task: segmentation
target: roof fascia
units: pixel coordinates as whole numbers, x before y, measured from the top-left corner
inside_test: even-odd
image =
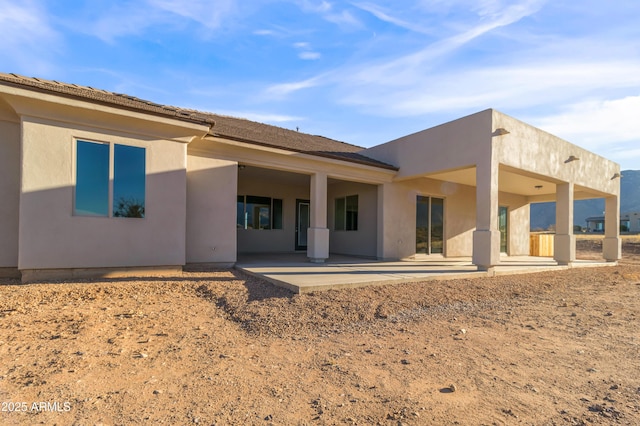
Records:
[[[123,124],[139,123],[134,130],[126,129],[128,133],[134,133],[157,136],[182,142],[188,142],[195,136],[205,135],[210,129],[210,125],[205,123],[197,123],[177,118],[128,109],[115,105],[107,105],[76,97],[71,97],[50,93],[40,93],[30,89],[0,84],[0,96],[4,94],[3,98],[15,110],[18,115],[79,125],[89,125],[93,127],[109,129],[119,128],[118,124],[119,120]],[[83,117],[87,117],[93,113],[96,123],[88,123]],[[152,131],[142,131],[147,127]],[[85,113],[77,114],[80,110]]]
[[[239,142],[218,137],[209,137],[194,140],[189,146],[188,155],[198,155],[209,156],[230,161],[255,165],[261,167],[307,174],[322,172],[333,178],[368,183],[380,184],[391,182],[396,173],[396,171],[339,159],[329,158],[315,155],[248,143]],[[209,146],[203,146],[203,140]],[[211,142],[215,142],[215,146],[211,146]]]

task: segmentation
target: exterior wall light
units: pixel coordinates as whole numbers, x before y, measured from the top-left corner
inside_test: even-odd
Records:
[[[534,188],[537,190],[540,190],[544,187],[541,185],[536,185]]]
[[[497,128],[492,134],[492,136],[500,136],[505,135],[510,133],[509,131],[503,128]]]
[[[623,177],[620,173],[616,172],[612,177],[611,180],[618,179],[616,178],[621,178]]]
[[[573,155],[571,155],[566,161],[565,159],[565,163],[567,163],[579,160],[579,158]]]

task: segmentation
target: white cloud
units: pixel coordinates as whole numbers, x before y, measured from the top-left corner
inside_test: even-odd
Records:
[[[271,30],[262,29],[258,30],[255,30],[252,34],[266,36],[272,35],[275,35],[275,31]]]
[[[380,20],[384,22],[390,23],[399,27],[419,33],[428,34],[433,34],[434,30],[425,25],[421,25],[392,16],[390,13],[377,5],[369,3],[353,3],[354,6],[371,14]]]
[[[236,4],[236,0],[217,0],[214,2],[207,0],[190,0],[187,5],[183,0],[147,0],[150,6],[166,11],[172,14],[186,18],[199,23],[203,26],[210,29],[216,29],[221,26],[223,19],[229,15],[234,11]]]
[[[634,148],[637,146],[637,142],[632,146],[622,144],[607,151],[602,153],[605,157],[617,162],[620,163],[622,170],[640,170],[640,148]]]
[[[445,73],[423,72],[418,68],[399,71],[396,77],[384,75],[366,76],[366,70],[361,71],[357,78],[368,81],[378,80],[378,84],[356,85],[357,80],[343,82],[343,102],[358,105],[370,112],[391,116],[412,116],[451,111],[471,111],[492,107],[503,110],[516,109],[544,105],[557,105],[598,90],[632,87],[640,87],[640,62],[613,62],[609,63],[587,62],[561,63],[550,61],[526,66],[510,65],[454,71]]]
[[[12,0],[0,0],[0,50],[0,54],[5,62],[18,64],[19,69],[3,71],[28,73],[29,75],[50,73],[52,66],[49,61],[50,55],[60,48],[62,41],[61,37],[51,25],[44,9],[39,3],[34,1],[16,2]]]
[[[304,89],[310,88],[319,85],[323,77],[319,76],[308,79],[296,82],[276,84],[268,87],[265,91],[265,95],[269,97],[281,97],[286,96],[294,92]]]
[[[322,57],[320,53],[312,50],[310,43],[306,42],[297,42],[292,45],[298,49],[303,51],[298,54],[298,58],[305,60],[316,60]]]
[[[358,29],[363,27],[362,23],[347,10],[337,11],[335,9],[333,3],[328,2],[323,0],[318,2],[308,0],[296,1],[303,12],[318,14],[327,21],[336,24],[344,30]]]
[[[636,96],[629,96],[618,99],[584,101],[566,107],[556,115],[529,119],[539,127],[588,149],[601,150],[610,145],[611,141],[622,142],[633,142],[636,147],[640,140],[640,93]],[[622,155],[632,154],[628,149],[624,149]],[[636,154],[640,154],[640,150],[636,149]]]
[[[307,0],[297,1],[302,9],[302,10],[313,13],[326,13],[332,10],[332,4],[324,0],[320,1]]]
[[[537,8],[549,0],[521,0],[514,4],[514,0],[477,0],[473,2],[466,0],[420,0],[414,4],[424,12],[441,15],[453,15],[458,16],[471,13],[482,18],[494,18],[501,15],[505,9],[509,8],[516,9],[520,8],[525,9],[533,7]]]
[[[305,60],[316,60],[321,58],[321,54],[317,52],[309,51],[305,51],[298,54],[299,58]]]
[[[324,17],[326,20],[335,24],[345,30],[350,30],[363,28],[363,24],[347,10],[343,10],[342,12],[338,13],[334,13],[326,14]]]
[[[123,3],[115,3],[109,8],[104,8],[99,19],[84,26],[79,30],[92,34],[105,41],[110,42],[118,38],[142,33],[151,27],[161,25],[167,28],[173,28],[179,26],[185,21],[195,22],[209,34],[222,26],[226,19],[236,11],[236,0],[217,0],[214,5],[210,0],[191,0],[187,6],[181,0],[146,0],[137,2]]]
[[[354,76],[348,84],[375,84],[376,86],[388,84],[395,87],[399,84],[411,84],[423,80],[435,61],[443,58],[475,39],[491,31],[514,23],[526,16],[533,14],[538,10],[540,2],[524,2],[526,3],[512,5],[505,8],[502,13],[491,20],[483,20],[453,35],[430,44],[422,50],[401,56],[394,60],[377,63],[367,64],[355,70],[350,70],[344,74]]]
[[[107,11],[97,20],[79,28],[79,31],[93,35],[106,42],[112,42],[116,39],[121,37],[143,33],[148,27],[160,20],[157,11],[147,11],[142,8],[131,9],[123,8],[118,5],[114,5],[114,9]]]
[[[506,6],[499,15],[471,26],[454,35],[431,44],[419,51],[401,56],[396,59],[370,63],[359,63],[355,66],[347,66],[327,72],[322,75],[304,81],[278,84],[267,89],[267,94],[282,96],[310,87],[322,84],[332,84],[340,88],[340,92],[344,94],[342,100],[347,103],[375,107],[382,105],[388,109],[394,109],[405,114],[408,108],[412,115],[423,114],[425,105],[434,105],[434,100],[441,106],[441,98],[428,96],[424,99],[424,94],[430,92],[420,91],[431,81],[428,77],[433,62],[453,52],[474,39],[497,28],[509,25],[536,12],[541,5],[540,0],[526,0],[520,3]],[[395,98],[399,101],[396,105],[388,101]]]

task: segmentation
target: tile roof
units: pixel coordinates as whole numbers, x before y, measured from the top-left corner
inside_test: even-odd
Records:
[[[159,104],[131,96],[88,87],[54,81],[11,74],[0,73],[0,84],[19,86],[31,90],[54,94],[117,107],[124,109],[158,115],[194,123],[213,126],[211,133],[220,137],[251,144],[276,148],[328,158],[336,159],[393,170],[397,170],[397,167],[370,158],[359,153],[364,148],[324,137],[305,133],[243,119]]]

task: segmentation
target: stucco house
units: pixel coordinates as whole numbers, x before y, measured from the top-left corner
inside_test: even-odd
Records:
[[[620,230],[623,232],[636,234],[640,233],[640,212],[634,211],[632,212],[620,213]],[[585,219],[586,223],[586,228],[588,232],[595,232],[600,233],[604,232],[605,228],[606,216],[593,216]]]
[[[330,139],[236,118],[171,107],[101,90],[11,74],[0,74],[0,274],[21,274],[23,281],[83,274],[171,274],[188,264],[233,265],[239,253],[289,253],[304,250],[311,262],[322,262],[332,253],[388,259],[471,256],[479,270],[490,270],[500,263],[501,255],[529,255],[529,203],[557,201],[555,259],[560,264],[570,264],[576,258],[573,231],[573,199],[606,198],[606,223],[619,223],[619,165],[492,109],[487,110],[367,149]],[[619,226],[607,226],[602,257],[613,262],[620,258]]]

